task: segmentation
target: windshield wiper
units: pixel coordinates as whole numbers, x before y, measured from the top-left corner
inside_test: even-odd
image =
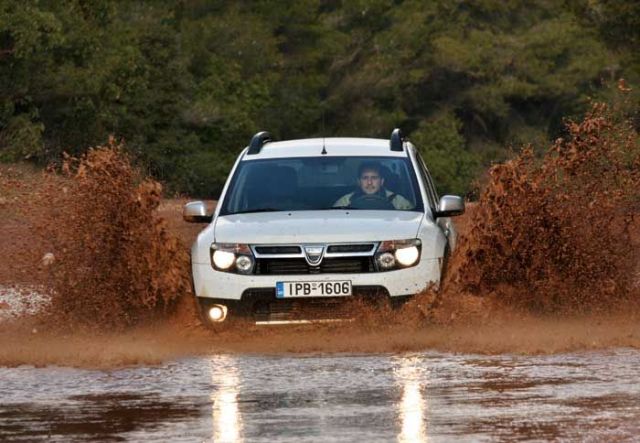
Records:
[[[355,209],[350,206],[333,206],[329,207],[321,208],[321,210],[329,210],[333,209],[338,210],[351,209]]]
[[[268,212],[287,211],[283,209],[271,208],[254,208],[256,209],[251,209],[240,211],[234,212],[227,215],[231,215],[240,214],[251,213]]]

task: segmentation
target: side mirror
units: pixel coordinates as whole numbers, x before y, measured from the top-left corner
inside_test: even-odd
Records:
[[[438,208],[434,215],[436,218],[441,217],[448,217],[455,216],[463,214],[465,210],[465,206],[464,201],[461,197],[452,195],[446,195],[441,197]]]
[[[187,222],[198,223],[210,223],[212,220],[212,215],[207,215],[207,208],[205,203],[201,201],[196,201],[185,204],[183,211],[183,220]]]

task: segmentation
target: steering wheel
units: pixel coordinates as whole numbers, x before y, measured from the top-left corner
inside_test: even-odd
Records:
[[[392,203],[385,197],[381,195],[377,194],[362,194],[352,198],[350,206],[356,209],[395,209]]]

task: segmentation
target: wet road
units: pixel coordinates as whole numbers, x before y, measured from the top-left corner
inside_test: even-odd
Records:
[[[173,361],[157,367],[137,367],[106,371],[59,368],[0,368],[0,440],[7,441],[71,441],[248,441],[380,441],[577,440],[632,440],[640,435],[640,350],[618,350],[533,357],[509,355],[493,356],[434,353],[404,355],[296,356],[252,356],[220,355]]]

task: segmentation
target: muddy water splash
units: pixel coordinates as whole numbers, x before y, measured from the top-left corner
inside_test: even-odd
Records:
[[[112,140],[108,146],[92,149],[81,158],[66,157],[61,175],[47,174],[31,201],[30,221],[35,229],[34,242],[41,253],[47,250],[41,261],[48,261],[35,278],[48,289],[51,299],[44,323],[44,327],[81,328],[108,330],[136,325],[170,311],[181,296],[190,291],[187,251],[168,230],[165,222],[155,214],[160,201],[161,184],[144,177],[132,164],[119,145]]]
[[[464,252],[458,277],[461,290],[469,290],[477,294],[493,293],[508,303],[535,311],[577,313],[623,307],[638,300],[637,273],[640,254],[638,222],[640,218],[640,141],[638,134],[629,122],[617,118],[615,112],[605,105],[596,103],[582,122],[569,122],[566,127],[569,137],[556,141],[540,160],[535,157],[531,148],[527,148],[513,160],[493,167],[489,172],[490,180],[472,216],[470,230],[463,248]]]

